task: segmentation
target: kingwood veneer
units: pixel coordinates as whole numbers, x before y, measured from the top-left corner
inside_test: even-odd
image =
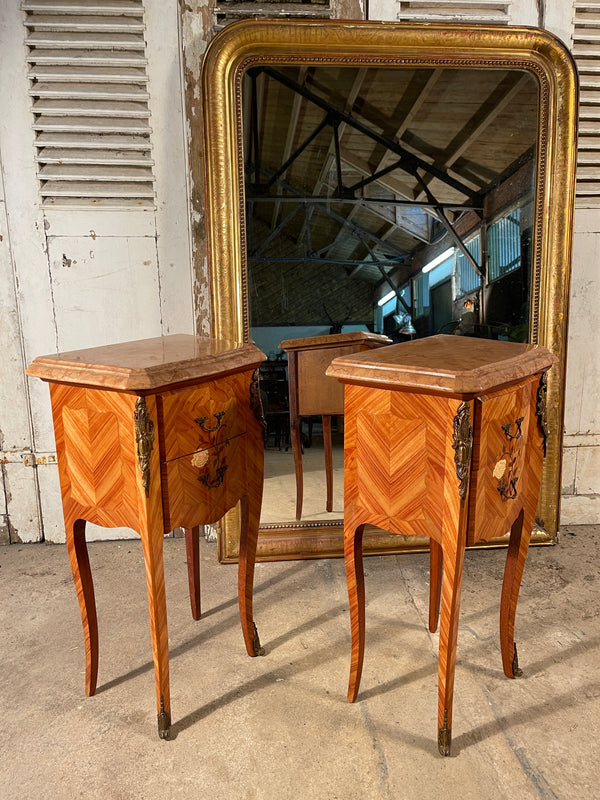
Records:
[[[391,343],[390,339],[386,336],[364,332],[345,333],[281,341],[279,347],[288,354],[288,368],[291,444],[294,458],[296,485],[296,519],[301,520],[303,500],[303,476],[301,434],[301,418],[320,415],[322,418],[326,481],[326,511],[333,511],[333,475],[331,429],[331,417],[344,414],[344,390],[337,382],[326,377],[326,369],[333,359],[340,356],[367,350]]]
[[[241,500],[241,530],[238,587],[239,610],[247,654],[259,655],[260,645],[252,614],[254,563],[262,498],[264,467],[263,422],[258,389],[258,365],[266,358],[254,345],[183,335],[166,337],[38,357],[26,372],[49,381],[68,551],[84,629],[86,660],[86,694],[95,694],[98,668],[98,635],[93,584],[85,537],[85,521],[108,527],[130,527],[140,535],[144,552],[154,660],[159,736],[166,739],[171,725],[167,621],[163,561],[163,535],[178,526],[185,527],[192,618],[200,618],[199,525],[214,523]]]
[[[545,372],[556,359],[544,347],[450,336],[436,336],[334,360],[326,373],[345,383],[344,527],[345,559],[351,615],[352,652],[348,699],[354,701],[358,693],[364,656],[365,602],[362,545],[363,528],[368,522],[393,533],[427,535],[430,539],[430,631],[435,631],[440,621],[438,693],[438,746],[442,755],[450,754],[453,690],[464,552],[466,545],[500,536],[511,530],[500,607],[500,637],[504,673],[511,678],[520,674],[514,640],[514,626],[518,595],[537,505],[545,447]]]

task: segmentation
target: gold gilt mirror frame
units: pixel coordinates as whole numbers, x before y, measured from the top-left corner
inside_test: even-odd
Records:
[[[207,219],[213,337],[247,341],[250,336],[245,211],[242,100],[242,78],[251,67],[266,65],[329,65],[363,67],[411,67],[520,70],[533,75],[539,89],[530,285],[529,341],[547,346],[559,359],[549,374],[547,398],[548,440],[537,523],[532,541],[549,544],[556,540],[559,518],[562,439],[577,126],[577,78],[571,54],[553,35],[541,30],[516,27],[297,20],[250,20],[231,24],[213,39],[205,56],[202,73]],[[343,525],[340,518],[330,523],[301,522],[261,525],[257,557],[264,560],[338,556],[343,553]],[[365,533],[364,550],[370,554],[425,549],[429,542],[374,530]],[[235,509],[222,521],[219,534],[219,560],[236,561],[239,551],[239,516]]]

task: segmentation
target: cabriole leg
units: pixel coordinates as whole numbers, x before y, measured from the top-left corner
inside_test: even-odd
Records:
[[[94,695],[96,689],[98,668],[98,630],[94,590],[85,535],[86,522],[82,519],[78,519],[66,525],[66,536],[69,558],[78,599],[83,628],[85,647],[85,661],[86,665],[85,690],[88,696]]]
[[[506,676],[512,678],[521,676],[522,672],[519,667],[516,646],[514,640],[514,627],[518,597],[532,530],[533,520],[525,520],[523,509],[511,527],[510,537],[504,574],[500,611],[500,634],[503,669]]]
[[[331,427],[331,416],[327,415],[322,415],[323,436],[325,463],[326,485],[326,508],[327,512],[333,512],[333,469],[332,450]]]
[[[446,756],[450,755],[451,745],[452,711],[456,656],[462,577],[464,558],[464,546],[460,546],[451,536],[443,549],[443,578],[440,621],[438,689],[438,747],[441,755]]]
[[[433,633],[438,629],[442,582],[442,578],[443,558],[441,545],[433,539],[430,539],[430,583],[429,606],[429,631]]]
[[[255,561],[262,495],[262,475],[255,475],[253,480],[249,482],[249,494],[241,497],[241,524],[240,547],[238,571],[238,599],[241,624],[247,652],[252,657],[266,654],[260,643],[257,629],[253,619],[253,588]]]
[[[158,732],[160,738],[167,739],[171,722],[170,709],[168,634],[164,573],[163,548],[163,534],[162,525],[141,534],[144,553],[152,641],[158,716]]]
[[[294,460],[296,484],[296,519],[300,520],[302,515],[303,495],[303,471],[301,441],[301,417],[296,417],[291,420],[291,443]]]
[[[201,613],[200,570],[199,555],[199,526],[185,529],[186,555],[190,600],[192,616],[194,620],[200,619]]]
[[[344,552],[351,624],[351,664],[347,697],[350,702],[355,702],[358,693],[361,677],[364,657],[365,635],[365,603],[364,574],[362,552],[362,545],[364,525],[360,525],[354,530],[346,530],[344,538]]]

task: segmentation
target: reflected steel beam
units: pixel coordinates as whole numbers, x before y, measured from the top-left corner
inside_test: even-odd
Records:
[[[315,196],[302,194],[291,196],[270,196],[248,193],[245,199],[258,203],[296,203],[301,202],[308,205],[313,204],[320,205],[325,203],[335,205],[378,205],[394,207],[399,206],[408,206],[434,210],[439,208],[456,211],[483,211],[483,205],[459,204],[439,202],[415,201],[403,199],[360,197],[362,198],[342,198],[330,196]]]
[[[335,107],[312,92],[271,67],[261,67],[262,72],[286,86],[291,90],[303,96],[308,100],[337,118],[338,120],[355,129],[401,157],[402,163],[400,168],[418,178],[418,168],[422,170],[469,197],[474,198],[480,195],[463,183],[449,176],[441,170],[408,151],[400,145],[375,131],[345,112]]]
[[[349,229],[358,239],[364,243],[363,237],[366,236],[373,242],[396,254],[401,257],[405,257],[409,254],[400,251],[395,247],[384,241],[369,231],[362,228],[329,208],[326,201],[321,200],[314,203],[313,207],[318,209],[338,222],[343,226]],[[287,182],[279,178],[276,182],[277,185],[297,198],[298,202],[302,204],[304,194]],[[272,174],[261,168],[261,174],[270,178]],[[251,203],[255,202],[254,197],[248,196],[247,200]],[[271,198],[272,201],[281,199],[283,198]]]

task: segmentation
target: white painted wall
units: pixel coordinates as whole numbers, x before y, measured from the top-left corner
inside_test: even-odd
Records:
[[[37,355],[153,336],[194,331],[194,306],[192,286],[179,31],[179,8],[176,0],[145,0],[145,14],[156,203],[156,210],[41,209],[34,160],[34,141],[25,60],[24,31],[20,0],[5,0],[0,5],[0,159],[3,184],[0,200],[0,307],[4,345],[0,350],[0,420],[4,498],[0,497],[0,510],[5,520],[1,541],[65,541],[63,525],[50,409],[48,387],[39,380],[23,378],[24,369]],[[104,530],[90,527],[89,539],[131,535],[130,530]],[[50,463],[28,466],[27,451],[50,455]]]
[[[600,210],[578,208],[575,215],[573,266],[568,348],[564,452],[562,484],[563,488],[561,520],[563,524],[597,524],[600,520],[600,363],[597,355],[600,350],[600,279],[598,267],[600,260]]]

